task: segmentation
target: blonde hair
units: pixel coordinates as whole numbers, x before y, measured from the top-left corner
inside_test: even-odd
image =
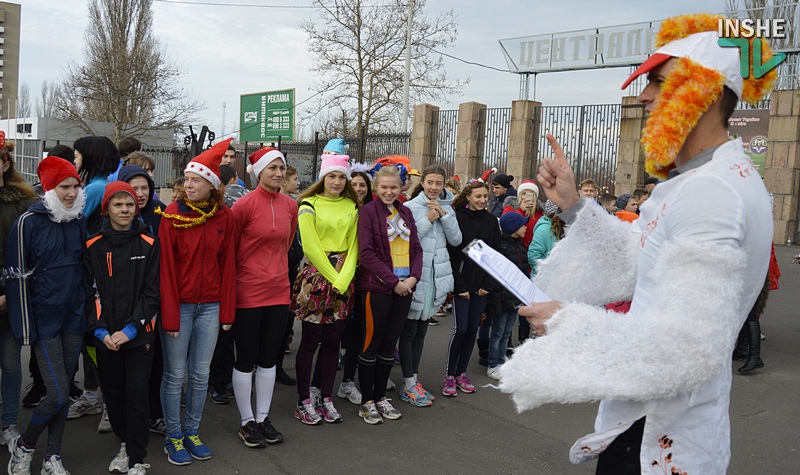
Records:
[[[155,171],[155,160],[150,156],[138,151],[129,154],[125,157],[123,161],[123,165],[137,165],[146,170]]]
[[[400,181],[402,188],[402,179],[399,171],[396,167],[392,166],[384,166],[377,171],[374,175],[373,183],[374,183],[376,188],[380,178],[395,178]]]

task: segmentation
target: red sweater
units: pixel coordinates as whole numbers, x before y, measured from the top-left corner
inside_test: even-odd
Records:
[[[236,282],[234,237],[235,225],[233,214],[229,208],[222,204],[215,214],[202,225],[184,229],[175,228],[172,223],[181,224],[163,216],[158,233],[161,247],[160,268],[160,280],[162,321],[163,331],[180,331],[180,303],[210,303],[219,302],[219,317],[221,324],[233,324],[235,317],[235,288]],[[195,218],[199,215],[181,203],[173,202],[165,209],[164,213]]]
[[[292,296],[288,277],[288,254],[297,228],[298,214],[298,205],[294,200],[280,193],[272,193],[258,185],[256,189],[238,200],[232,210],[235,217],[237,242],[236,261],[237,274],[236,279],[237,293],[236,308],[253,308],[278,305],[288,305]]]

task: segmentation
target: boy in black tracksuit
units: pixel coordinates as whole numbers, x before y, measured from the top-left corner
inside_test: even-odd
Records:
[[[149,431],[149,410],[148,383],[153,360],[153,344],[155,337],[156,314],[159,308],[159,242],[147,232],[147,227],[139,218],[139,211],[134,190],[127,183],[118,181],[107,185],[102,204],[102,214],[106,219],[100,232],[87,239],[84,260],[84,286],[87,296],[86,312],[90,331],[96,340],[98,368],[112,427],[122,442],[121,450],[108,467],[110,471],[144,474],[147,467],[144,463]]]

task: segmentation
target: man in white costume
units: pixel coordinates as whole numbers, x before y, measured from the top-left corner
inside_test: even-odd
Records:
[[[639,98],[649,116],[642,141],[648,174],[665,179],[641,208],[639,220],[626,224],[576,193],[575,178],[557,141],[548,135],[556,158],[545,160],[537,176],[548,197],[563,210],[562,217],[571,226],[549,257],[539,264],[536,282],[554,301],[520,308],[540,337],[525,343],[501,369],[501,390],[511,393],[519,410],[531,409],[546,403],[577,403],[601,400],[594,433],[578,440],[569,453],[573,464],[599,457],[596,473],[725,474],[730,458],[729,404],[731,380],[731,356],[737,334],[762,287],[767,272],[773,229],[770,201],[762,180],[738,140],[728,140],[727,122],[739,99],[755,101],[771,88],[775,75],[743,80],[740,75],[738,49],[718,47],[717,15],[694,14],[665,20],[656,38],[658,49],[623,85],[645,73],[649,82]],[[620,314],[604,310],[605,303],[632,299],[630,313]]]

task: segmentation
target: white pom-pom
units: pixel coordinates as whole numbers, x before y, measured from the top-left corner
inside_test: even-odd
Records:
[[[254,173],[254,170],[252,164],[248,164],[246,168],[247,173],[252,174]]]

